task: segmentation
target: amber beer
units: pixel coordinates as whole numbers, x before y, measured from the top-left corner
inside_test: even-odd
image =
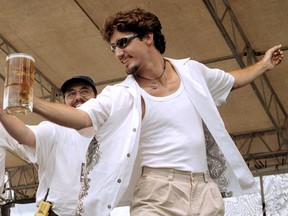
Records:
[[[14,53],[6,56],[6,64],[5,68],[6,74],[4,92],[3,109],[9,114],[17,115],[20,114],[30,114],[33,110],[33,87],[35,68],[35,62],[34,58],[30,55],[23,53]]]

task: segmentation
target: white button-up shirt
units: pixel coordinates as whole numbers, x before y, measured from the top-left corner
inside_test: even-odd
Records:
[[[81,106],[79,109],[86,111],[89,115],[92,121],[95,131],[97,131],[97,139],[99,143],[101,152],[99,161],[88,174],[89,180],[89,185],[85,188],[86,192],[78,204],[79,215],[109,215],[112,209],[118,205],[129,205],[135,183],[141,172],[140,162],[137,158],[141,123],[141,101],[140,88],[134,79],[130,74],[122,83],[112,86],[107,86],[96,99],[91,99]],[[233,191],[233,195],[239,195],[245,193],[254,192],[256,189],[254,179],[237,148],[233,142],[225,128],[216,106],[226,101],[214,101],[214,98],[218,98],[219,89],[226,88],[227,90],[225,98],[227,97],[234,83],[234,78],[223,71],[215,69],[210,69],[199,63],[188,59],[179,60],[167,59],[174,67],[178,73],[191,101],[194,105],[216,141],[221,152],[225,157],[226,161],[223,171],[229,183],[219,188],[226,190],[223,192]],[[221,80],[225,80],[226,85],[223,87]],[[226,79],[230,79],[229,83]]]

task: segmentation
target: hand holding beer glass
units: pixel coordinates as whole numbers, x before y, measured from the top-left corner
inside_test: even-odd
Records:
[[[5,111],[9,114],[17,115],[20,114],[30,114],[33,110],[33,87],[35,68],[35,62],[34,58],[30,55],[23,53],[14,53],[6,56],[6,64],[5,68],[6,74],[4,90],[3,109]]]

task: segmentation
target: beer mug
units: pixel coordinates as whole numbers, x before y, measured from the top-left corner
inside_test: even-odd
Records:
[[[35,61],[33,57],[27,54],[23,53],[14,53],[6,56],[6,64],[5,68],[6,74],[4,89],[3,108],[8,114],[18,115],[19,114],[30,114],[33,110],[33,87],[35,68]]]

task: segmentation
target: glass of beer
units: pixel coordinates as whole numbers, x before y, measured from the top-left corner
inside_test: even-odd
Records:
[[[33,86],[35,70],[35,62],[34,58],[30,55],[23,53],[14,53],[6,56],[6,64],[5,68],[6,74],[4,89],[3,108],[8,114],[18,115],[19,114],[30,114],[33,110]]]

